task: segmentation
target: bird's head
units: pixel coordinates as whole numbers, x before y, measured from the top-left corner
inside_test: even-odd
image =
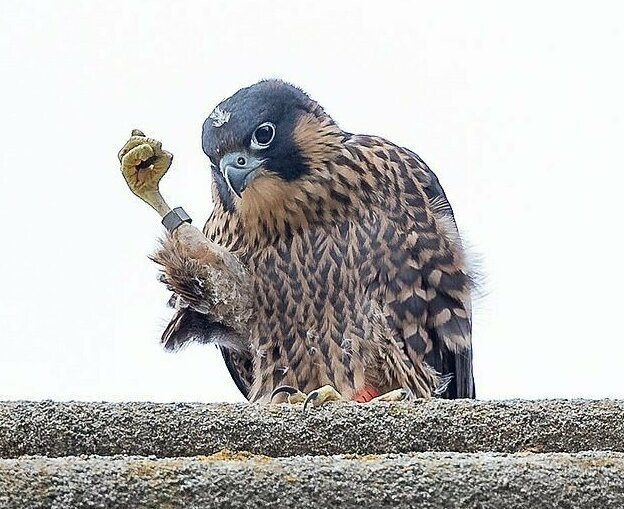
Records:
[[[248,214],[262,214],[264,209],[282,209],[287,201],[293,209],[292,201],[299,196],[304,182],[314,181],[323,170],[323,164],[339,153],[344,134],[318,104],[298,88],[278,80],[266,80],[240,90],[217,106],[204,123],[202,138],[203,149],[212,164],[216,197],[227,211],[242,211]]]

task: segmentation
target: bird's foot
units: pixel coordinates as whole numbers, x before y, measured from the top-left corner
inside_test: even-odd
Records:
[[[325,385],[309,393],[306,398],[304,402],[304,412],[307,406],[311,403],[315,408],[331,401],[339,401],[343,399],[342,395],[331,385]]]
[[[281,386],[275,389],[271,395],[271,399],[279,393],[284,393],[288,394],[287,402],[293,404],[304,402],[303,405],[304,412],[311,403],[315,408],[331,401],[339,401],[343,399],[342,395],[333,387],[329,385],[324,386],[312,391],[308,395],[291,386]]]
[[[123,176],[132,192],[151,206],[163,217],[170,209],[160,194],[159,189],[159,182],[169,168],[173,158],[172,154],[162,149],[161,142],[147,137],[140,130],[133,130],[130,138],[122,148],[118,155]]]
[[[381,395],[374,398],[370,400],[370,403],[381,402],[400,402],[405,401],[413,397],[412,391],[408,388],[403,388],[399,389],[393,390]]]

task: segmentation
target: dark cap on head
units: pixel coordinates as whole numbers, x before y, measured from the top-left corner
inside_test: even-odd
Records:
[[[214,165],[214,175],[221,198],[228,202],[232,198],[223,195],[229,189],[239,196],[260,169],[271,172],[288,181],[293,180],[309,171],[306,160],[293,136],[298,121],[302,115],[311,114],[328,119],[321,107],[299,88],[279,80],[266,80],[240,90],[219,104],[204,123],[202,137],[203,150]]]

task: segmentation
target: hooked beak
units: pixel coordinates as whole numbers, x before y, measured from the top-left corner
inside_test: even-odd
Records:
[[[258,169],[264,161],[264,159],[260,159],[252,155],[245,152],[232,152],[224,155],[219,164],[221,172],[224,176],[231,190],[239,197],[255,176]]]

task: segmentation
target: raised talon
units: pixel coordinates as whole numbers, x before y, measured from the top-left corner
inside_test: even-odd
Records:
[[[272,392],[271,397],[271,401],[277,394],[284,393],[288,393],[288,403],[292,404],[301,403],[305,401],[307,396],[306,394],[291,386],[284,385],[278,387]]]
[[[326,385],[309,393],[307,397],[304,402],[304,406],[303,410],[305,411],[311,402],[315,408],[326,403],[330,401],[338,401],[342,399],[342,395],[333,387],[330,385]]]
[[[370,403],[379,402],[399,402],[404,401],[410,399],[413,395],[412,391],[408,388],[402,388],[388,392],[370,400]]]
[[[170,167],[173,158],[172,154],[162,149],[161,141],[146,137],[140,130],[134,129],[130,138],[122,148],[118,155],[121,165],[122,173],[131,191],[153,207],[163,216],[170,210],[162,198],[158,188],[161,179]]]

